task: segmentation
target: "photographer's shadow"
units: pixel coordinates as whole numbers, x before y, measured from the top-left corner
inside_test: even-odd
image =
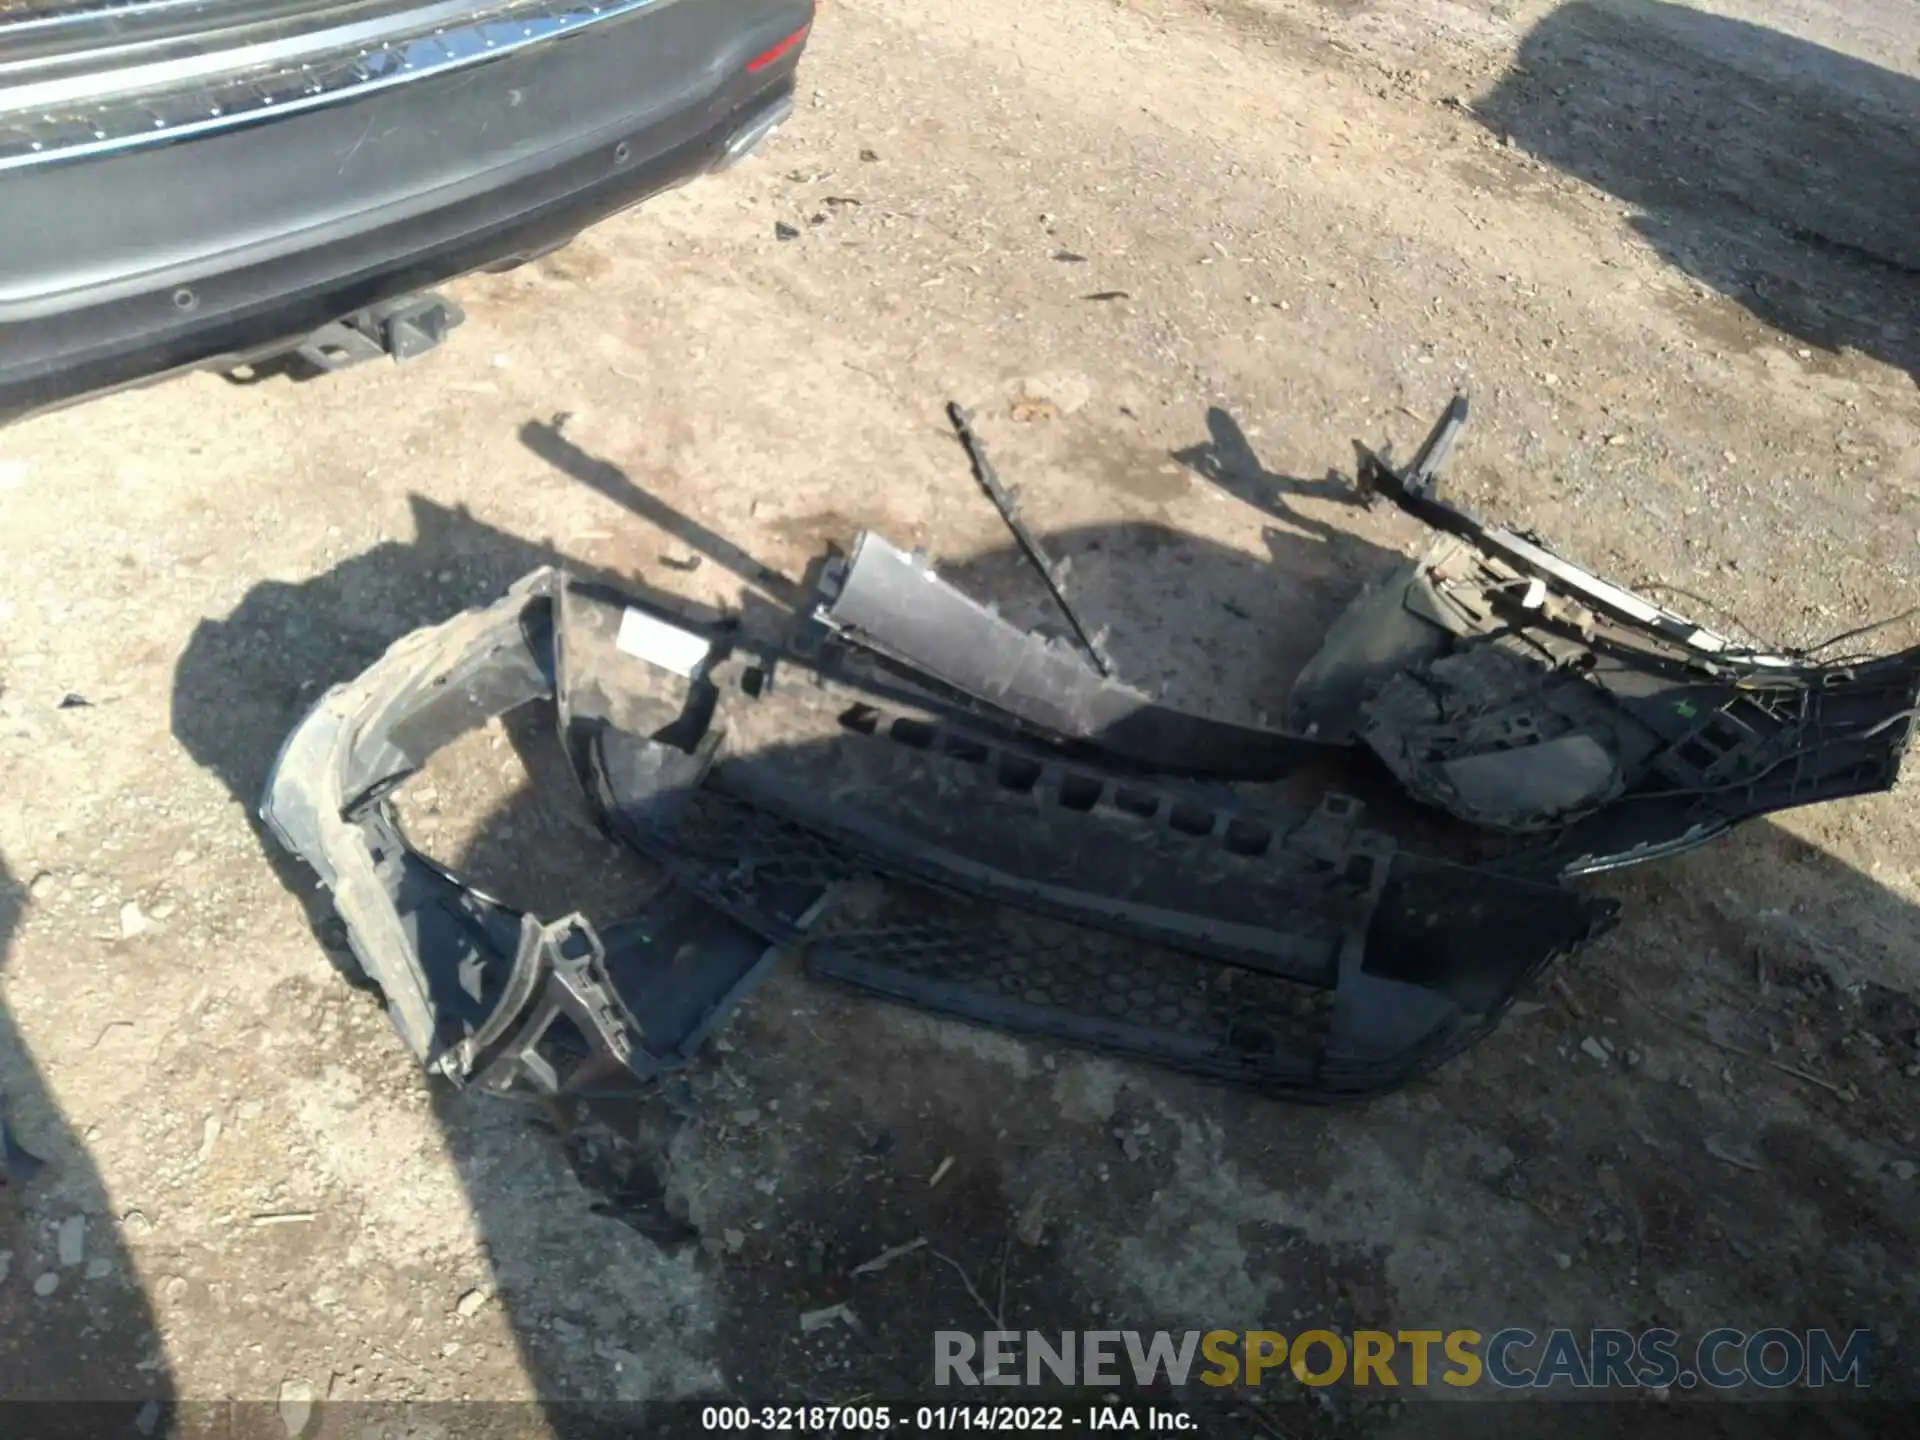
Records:
[[[0,1430],[26,1437],[163,1434],[174,1397],[155,1315],[121,1236],[120,1218],[82,1138],[71,1129],[8,1008],[0,1003]],[[0,855],[0,972],[28,918],[30,881],[17,876]]]
[[[1920,375],[1920,80],[1767,27],[1661,0],[1575,0],[1554,8],[1526,38],[1511,70],[1473,109],[1484,125],[1540,159],[1624,201],[1636,211],[1632,223],[1670,263],[1781,331],[1831,353],[1849,349]]]

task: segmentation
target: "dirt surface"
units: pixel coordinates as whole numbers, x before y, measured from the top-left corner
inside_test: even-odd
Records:
[[[752,164],[611,222],[535,266],[457,287],[472,318],[440,354],[303,384],[196,377],[32,421],[0,436],[0,1096],[42,1175],[0,1190],[0,1388],[10,1395],[285,1400],[560,1400],[726,1395],[839,1401],[927,1378],[933,1329],[1151,1327],[1867,1326],[1882,1386],[1915,1390],[1920,822],[1913,791],[1803,812],[1611,884],[1628,918],[1469,1057],[1426,1084],[1365,1107],[1308,1111],[925,1019],[776,974],[679,1086],[611,1121],[533,1111],[428,1085],[373,1002],[335,975],[309,876],[271,854],[248,817],[277,745],[307,704],[407,630],[483,601],[542,559],[727,605],[865,525],[939,554],[962,583],[1035,603],[944,427],[943,401],[968,400],[1035,522],[1060,540],[1128,678],[1235,716],[1273,714],[1324,625],[1373,573],[1422,539],[1411,522],[1344,503],[1352,437],[1413,444],[1456,385],[1476,403],[1452,476],[1458,498],[1709,621],[1800,644],[1920,603],[1920,87],[1909,5],[1395,0],[986,0],[965,7],[835,0],[815,31],[796,119]],[[422,839],[554,914],[570,899],[604,918],[650,881],[596,838],[556,785],[533,791],[499,727],[446,754],[407,800]],[[1316,1424],[1415,1434],[1431,1411],[1326,1391]],[[1216,1396],[1221,1433],[1293,1433],[1303,1418]],[[1566,1417],[1567,1428],[1647,1424],[1645,1400]],[[861,1322],[801,1332],[799,1315],[844,1301]],[[919,1237],[927,1245],[873,1274],[852,1267]]]

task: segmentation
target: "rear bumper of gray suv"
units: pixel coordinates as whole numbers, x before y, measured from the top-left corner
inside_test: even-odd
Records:
[[[496,7],[464,24],[443,5],[355,23],[239,36],[234,56],[257,56],[278,45],[279,67],[255,66],[237,98],[232,77],[208,73],[205,49],[159,38],[107,75],[131,74],[136,88],[84,104],[72,98],[77,80],[22,46],[0,46],[0,421],[184,369],[232,366],[292,347],[334,320],[480,268],[497,268],[550,250],[593,222],[685,180],[732,163],[786,115],[812,0],[610,0]],[[46,100],[51,107],[28,115],[8,98]],[[175,89],[142,92],[137,85],[165,77]],[[344,35],[352,54],[327,53]]]

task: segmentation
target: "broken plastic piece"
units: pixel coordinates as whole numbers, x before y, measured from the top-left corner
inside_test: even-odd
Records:
[[[1110,677],[1115,669],[1103,648],[1102,635],[1090,632],[1065,592],[1068,562],[1054,559],[1020,515],[1017,499],[1000,481],[982,442],[972,428],[970,415],[956,402],[950,402],[946,410],[959,440],[968,455],[977,480],[1043,580],[1057,606],[1102,677]]]
[[[1238,780],[1274,780],[1327,757],[1329,748],[1312,740],[1177,710],[1113,679],[1100,676],[1056,642],[1025,632],[939,579],[929,567],[876,534],[863,531],[848,558],[829,565],[823,575],[818,616],[829,627],[931,679],[1052,736],[1088,742],[1109,753],[1166,774]]]
[[[493,1090],[523,1085],[550,1093],[590,1090],[621,1070],[627,1084],[684,1062],[714,1022],[764,973],[771,952],[756,932],[668,887],[634,917],[609,925],[601,936],[577,915],[548,926],[487,896],[409,847],[390,809],[390,797],[435,751],[477,724],[555,694],[554,573],[545,569],[523,579],[500,602],[403,638],[358,679],[329,691],[289,737],[269,779],[261,813],[278,840],[310,865],[328,888],[355,958],[384,998],[396,1028],[421,1062],[459,1082],[474,1079]]]
[[[1534,540],[1492,527],[1438,498],[1435,471],[1465,422],[1465,401],[1456,399],[1404,476],[1362,446],[1360,484],[1442,532],[1426,556],[1363,595],[1330,630],[1327,643],[1296,681],[1289,716],[1324,738],[1362,740],[1413,797],[1481,828],[1534,837],[1499,863],[1516,872],[1571,877],[1693,849],[1745,819],[1784,809],[1892,787],[1920,711],[1920,646],[1872,660],[1828,664],[1747,648],[1561,559]]]

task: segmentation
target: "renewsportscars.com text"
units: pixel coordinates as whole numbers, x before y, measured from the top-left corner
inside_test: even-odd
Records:
[[[1690,1340],[1665,1328],[1533,1331],[1513,1326],[1488,1333],[1477,1330],[1308,1330],[1291,1336],[1275,1331],[935,1332],[933,1378],[936,1386],[1117,1385],[1225,1386],[1296,1382],[1307,1386],[1422,1387],[1435,1383],[1458,1388],[1488,1385],[1503,1389],[1694,1389],[1866,1387],[1870,1383],[1871,1333],[1771,1328],[1751,1332],[1722,1327]]]

